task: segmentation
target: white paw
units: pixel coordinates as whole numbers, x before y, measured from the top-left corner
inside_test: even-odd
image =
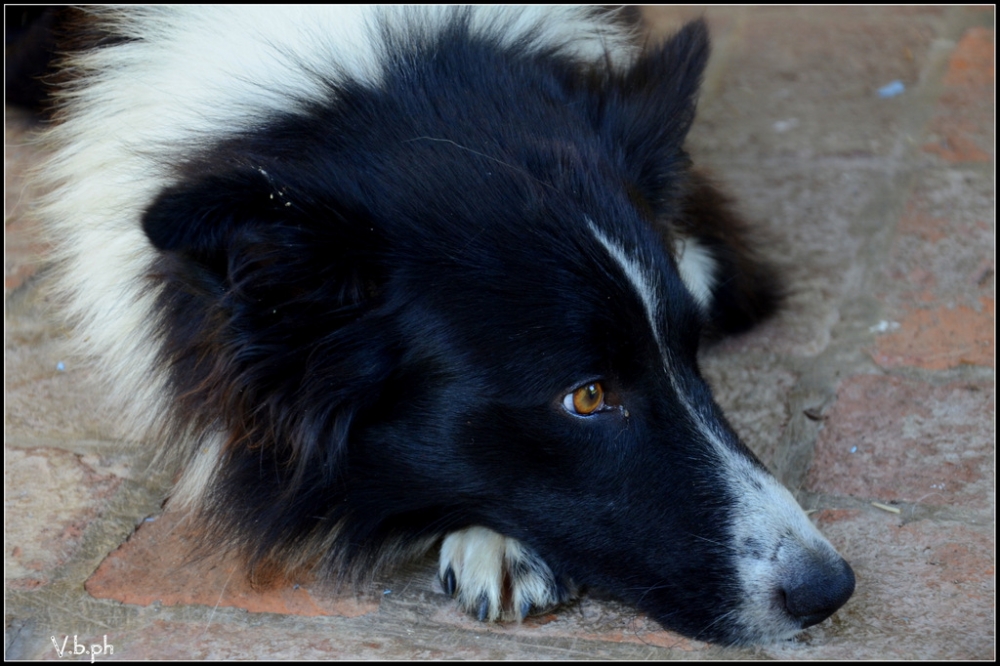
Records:
[[[442,545],[439,564],[439,575],[444,592],[457,597],[459,605],[482,621],[513,620],[519,621],[530,614],[539,613],[576,597],[576,591],[571,581],[557,579],[546,563],[533,551],[518,540],[509,538],[483,527],[471,527],[448,534]]]

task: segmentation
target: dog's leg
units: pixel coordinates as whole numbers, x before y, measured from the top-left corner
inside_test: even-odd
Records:
[[[530,614],[541,612],[574,598],[577,592],[571,581],[558,579],[546,563],[532,550],[521,542],[483,527],[471,527],[451,533],[445,538],[441,548],[439,571],[442,586],[446,593],[456,596],[461,606],[481,621],[520,620]]]

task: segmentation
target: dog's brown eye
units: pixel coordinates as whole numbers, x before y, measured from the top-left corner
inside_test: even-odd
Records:
[[[580,387],[565,397],[563,403],[565,408],[572,413],[584,416],[590,415],[602,409],[605,405],[605,394],[603,386],[600,382],[593,382]]]

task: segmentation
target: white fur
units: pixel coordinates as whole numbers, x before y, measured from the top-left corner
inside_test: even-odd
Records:
[[[462,607],[486,620],[521,620],[533,609],[544,610],[567,600],[568,590],[561,594],[552,571],[532,550],[518,540],[504,536],[486,528],[476,526],[449,533],[442,543],[439,564],[439,574],[443,580],[449,569],[455,574],[457,599]],[[509,585],[509,598],[504,598],[505,578]]]
[[[75,56],[67,65],[81,78],[63,95],[63,120],[46,135],[53,155],[43,172],[50,195],[40,210],[60,269],[57,288],[63,313],[73,323],[80,352],[92,357],[107,380],[109,403],[117,406],[137,438],[153,430],[167,408],[165,377],[156,369],[156,340],[149,327],[156,292],[145,277],[155,254],[139,225],[142,212],[170,181],[167,165],[182,159],[189,151],[253,126],[277,111],[294,111],[305,100],[323,99],[330,94],[324,82],[349,77],[377,87],[384,53],[378,26],[419,25],[425,33],[441,25],[457,8],[435,7],[174,5],[150,7],[112,7],[89,9],[108,31],[135,40]],[[529,49],[556,46],[582,61],[630,62],[634,52],[628,32],[598,19],[588,7],[476,7],[469,9],[474,30]],[[181,494],[193,499],[210,478],[214,455],[200,456]]]
[[[675,256],[680,277],[703,310],[707,310],[711,306],[712,292],[715,282],[716,263],[710,251],[692,238],[679,238],[675,243]]]
[[[183,507],[197,507],[204,497],[205,492],[220,464],[220,459],[223,451],[224,437],[221,433],[214,433],[191,453],[190,458],[186,464],[184,473],[174,488],[170,499],[172,508]]]

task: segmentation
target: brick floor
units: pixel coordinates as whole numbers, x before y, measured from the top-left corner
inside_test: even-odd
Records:
[[[353,591],[338,590],[308,577],[253,585],[224,554],[199,554],[181,516],[161,514],[160,503],[173,471],[149,466],[150,452],[118,445],[127,437],[103,409],[87,373],[63,353],[64,331],[44,301],[45,249],[28,214],[35,194],[24,175],[41,157],[28,141],[30,122],[13,110],[5,121],[5,656],[56,659],[97,645],[96,659],[251,658],[579,658],[994,659],[995,459],[994,320],[995,246],[994,13],[992,8],[941,7],[657,8],[646,10],[654,34],[663,34],[691,16],[707,15],[716,44],[690,146],[697,160],[711,169],[773,240],[767,250],[784,269],[792,290],[786,311],[757,331],[705,352],[705,372],[739,432],[814,513],[814,520],[856,568],[858,592],[837,615],[787,643],[750,649],[724,649],[675,636],[615,601],[593,595],[568,608],[515,625],[482,625],[463,615],[439,589],[429,560]],[[876,91],[898,79],[904,93],[885,99]]]

